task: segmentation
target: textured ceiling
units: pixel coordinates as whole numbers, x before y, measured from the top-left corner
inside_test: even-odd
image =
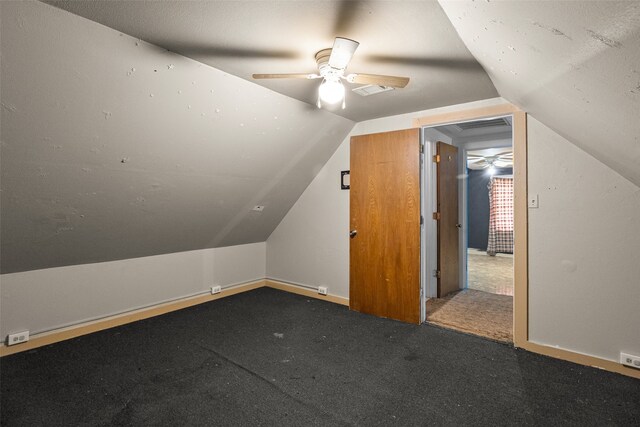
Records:
[[[479,2],[441,1],[442,6],[466,45],[487,71],[501,96],[518,105],[551,128],[640,187],[640,1],[629,1]]]
[[[264,241],[273,230],[353,126],[353,122],[123,34],[80,17],[39,2],[0,2],[1,14],[1,188],[1,273],[129,258],[190,250]],[[264,212],[252,212],[254,205],[265,205]]]
[[[50,1],[51,4],[141,39],[264,86],[280,93],[314,105],[317,99],[318,81],[296,80],[251,80],[252,73],[317,73],[314,56],[317,51],[331,47],[336,36],[351,38],[361,43],[347,71],[352,72],[406,76],[412,78],[407,88],[364,98],[354,93],[348,93],[346,110],[334,109],[336,114],[358,121],[494,97],[498,94],[486,73],[469,52],[436,1],[192,1]],[[359,85],[347,85],[353,89]]]

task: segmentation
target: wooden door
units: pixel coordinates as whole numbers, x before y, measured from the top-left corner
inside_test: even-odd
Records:
[[[459,235],[458,188],[458,172],[457,147],[438,141],[436,158],[437,166],[437,224],[438,258],[437,263],[438,273],[437,295],[439,299],[450,293],[461,289],[459,274]]]
[[[412,323],[420,324],[420,176],[419,129],[407,130],[351,137],[350,193],[350,308],[357,311]]]

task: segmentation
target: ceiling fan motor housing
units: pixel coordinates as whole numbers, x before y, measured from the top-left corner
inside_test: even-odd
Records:
[[[328,62],[332,52],[332,48],[327,48],[320,51],[316,53],[315,58],[318,68],[320,76],[328,80],[336,81],[340,79],[344,72],[344,69],[337,69],[330,66]]]

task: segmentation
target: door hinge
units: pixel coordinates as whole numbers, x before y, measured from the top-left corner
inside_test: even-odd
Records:
[[[437,154],[433,156],[433,162],[438,163],[441,161],[441,158],[439,154]]]
[[[421,214],[420,219],[420,225],[422,226],[424,223],[424,218]]]
[[[439,270],[433,270],[433,277],[440,278],[441,278],[441,271]]]
[[[424,152],[424,144],[420,144],[419,149],[420,154],[423,154]]]
[[[441,213],[439,212],[433,212],[433,219],[436,220],[440,220],[441,218]]]

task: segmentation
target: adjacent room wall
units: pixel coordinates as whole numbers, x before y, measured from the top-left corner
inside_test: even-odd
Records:
[[[266,243],[256,243],[238,246],[199,250],[108,262],[61,267],[0,275],[0,336],[4,338],[9,333],[27,330],[34,334],[105,317],[181,298],[210,292],[210,286],[219,285],[223,288],[264,278],[266,263]]]
[[[468,247],[486,251],[488,243],[489,219],[490,215],[489,192],[488,187],[491,177],[486,170],[469,170],[467,171],[468,177],[468,189],[467,193],[468,199]],[[511,168],[496,168],[495,175],[513,175],[513,169]]]
[[[540,208],[529,210],[530,341],[602,358],[617,361],[621,350],[640,355],[637,327],[640,322],[638,278],[640,274],[640,265],[637,260],[640,249],[640,188],[534,119],[529,116],[529,192],[540,194]],[[349,295],[348,245],[349,207],[348,191],[341,191],[339,185],[340,170],[349,169],[349,136],[329,161],[267,240],[267,276],[313,287],[320,285],[327,286],[330,293],[345,297]],[[357,124],[351,135],[394,130],[411,127],[411,118],[447,111],[440,109],[374,120]],[[482,103],[449,107],[452,109],[468,109],[480,107]]]

